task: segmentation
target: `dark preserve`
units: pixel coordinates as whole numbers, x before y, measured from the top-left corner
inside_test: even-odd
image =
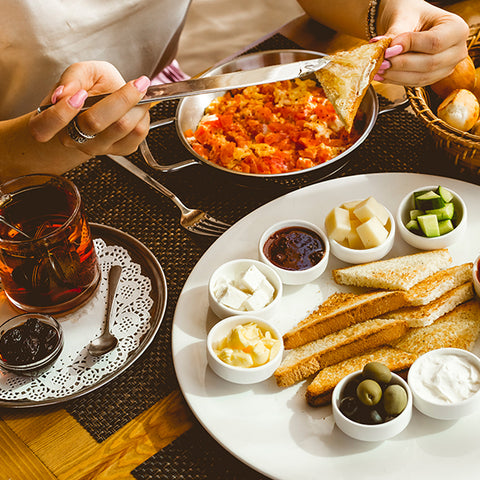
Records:
[[[320,236],[315,232],[307,228],[294,226],[281,229],[272,234],[267,240],[263,248],[265,256],[275,265],[286,270],[305,270],[310,268],[319,263],[322,259],[325,253],[325,246]]]
[[[87,294],[95,288],[100,277],[98,263],[88,224],[81,208],[78,192],[72,183],[72,190],[66,189],[64,184],[54,180],[29,187],[13,193],[0,206],[0,214],[11,224],[31,238],[31,240],[0,222],[0,274],[7,297],[17,306],[28,311],[58,312],[74,308],[84,301]]]
[[[58,344],[59,338],[59,332],[52,326],[40,321],[35,318],[30,318],[25,322],[7,331],[0,339],[0,356],[3,361],[11,365],[27,365],[38,362],[52,353]]]

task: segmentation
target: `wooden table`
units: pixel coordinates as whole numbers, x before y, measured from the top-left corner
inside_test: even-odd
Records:
[[[135,417],[102,442],[98,442],[61,406],[26,409],[0,409],[0,480],[79,479],[125,479],[134,478],[131,473],[139,465],[189,431],[196,422],[185,403],[180,390],[176,389]],[[278,32],[305,48],[326,52],[350,47],[359,40],[329,30],[303,16],[282,27]],[[479,0],[464,0],[448,8],[462,16],[472,25],[480,22]]]

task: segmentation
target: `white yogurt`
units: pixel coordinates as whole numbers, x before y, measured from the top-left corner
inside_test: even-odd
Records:
[[[454,354],[456,353],[438,352],[436,355],[434,350],[431,354],[417,360],[418,364],[415,370],[415,375],[409,379],[412,389],[415,389],[418,395],[427,400],[434,403],[445,404],[451,404],[460,402],[469,398],[477,392],[480,388],[480,370],[465,357]]]

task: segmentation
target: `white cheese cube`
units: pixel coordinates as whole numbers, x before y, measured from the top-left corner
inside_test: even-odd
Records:
[[[351,229],[349,211],[340,207],[335,207],[327,216],[325,220],[325,226],[328,236],[332,239],[338,242],[343,242]]]
[[[343,208],[349,211],[349,212],[353,212],[353,211],[361,202],[361,200],[356,200],[352,201],[346,202],[341,205],[341,208]]]
[[[227,279],[223,277],[219,277],[216,281],[213,287],[213,293],[216,299],[219,300],[223,297],[227,289],[228,285]]]
[[[363,223],[376,216],[383,226],[387,223],[389,217],[386,208],[382,205],[373,197],[370,197],[360,203],[353,211],[356,217]]]
[[[244,301],[248,298],[248,294],[242,291],[231,284],[229,284],[226,289],[223,296],[220,299],[220,303],[230,308],[239,310],[242,305]]]
[[[347,236],[348,247],[352,249],[363,249],[365,248],[363,243],[359,235],[356,230],[357,229],[352,229],[350,233]]]
[[[238,281],[237,287],[244,291],[249,292],[254,292],[266,278],[258,269],[255,265],[251,265],[241,276]]]
[[[247,311],[258,310],[263,308],[270,303],[272,297],[261,290],[257,290],[244,301],[242,305],[242,309]]]
[[[365,248],[372,248],[377,246],[383,243],[386,239],[388,235],[388,231],[380,222],[377,217],[373,217],[358,227],[357,228],[357,232]]]

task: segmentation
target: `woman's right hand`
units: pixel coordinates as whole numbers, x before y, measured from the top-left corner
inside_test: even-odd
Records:
[[[150,83],[148,77],[142,76],[135,80],[126,83],[116,68],[107,62],[89,61],[74,64],[67,68],[49,95],[43,100],[42,104],[54,103],[54,105],[43,111],[32,115],[29,124],[30,131],[34,139],[39,142],[48,142],[56,136],[64,146],[82,152],[90,157],[107,154],[126,155],[133,153],[148,133],[150,120],[148,105],[136,105],[143,97]],[[86,134],[96,136],[83,143],[78,143],[69,136],[67,126],[75,117],[79,129]],[[100,94],[114,92],[86,110],[79,113],[87,96]]]

